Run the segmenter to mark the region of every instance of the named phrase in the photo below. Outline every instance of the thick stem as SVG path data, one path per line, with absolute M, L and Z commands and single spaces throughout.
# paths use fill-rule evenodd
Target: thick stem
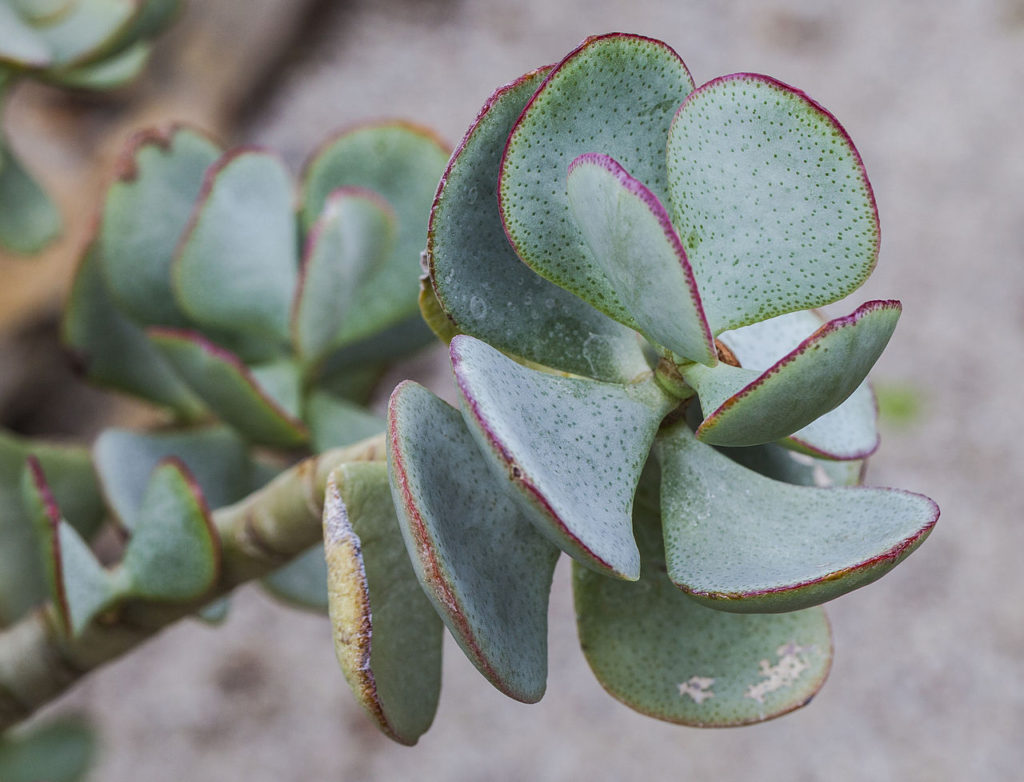
M 281 474 L 262 489 L 235 504 L 214 511 L 213 520 L 221 540 L 223 566 L 218 583 L 203 599 L 184 604 L 129 602 L 94 621 L 78 638 L 67 638 L 59 631 L 59 622 L 51 604 L 44 605 L 0 633 L 0 732 L 11 726 L 65 691 L 85 674 L 127 652 L 168 625 L 192 613 L 241 584 L 275 570 L 322 539 L 323 498 L 330 473 L 343 463 L 384 460 L 385 454 L 384 436 L 379 434 L 354 445 L 314 455 Z

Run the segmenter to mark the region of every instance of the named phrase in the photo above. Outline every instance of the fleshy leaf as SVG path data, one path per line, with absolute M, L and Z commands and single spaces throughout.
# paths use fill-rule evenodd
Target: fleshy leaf
M 0 29 L 4 33 L 0 40 L 0 63 L 8 63 L 18 67 L 45 67 L 52 62 L 52 54 L 50 48 L 44 38 L 9 3 L 0 2 Z
M 85 252 L 77 270 L 62 321 L 62 339 L 75 358 L 77 366 L 91 382 L 138 396 L 173 410 L 186 419 L 195 419 L 205 411 L 205 406 L 176 374 L 167 361 L 150 342 L 143 330 L 120 312 L 107 287 L 98 260 L 96 246 L 92 245 Z
M 252 490 L 252 468 L 244 441 L 221 425 L 181 431 L 139 433 L 130 430 L 107 429 L 97 438 L 93 452 L 93 460 L 109 507 L 122 526 L 129 531 L 136 529 L 140 522 L 143 499 L 152 473 L 162 461 L 172 459 L 183 464 L 194 478 L 208 507 L 216 509 L 239 500 Z
M 292 180 L 282 161 L 270 153 L 253 149 L 243 149 L 226 155 L 210 168 L 172 270 L 172 283 L 179 306 L 195 321 L 206 326 L 274 338 L 290 339 L 290 308 L 298 277 L 297 239 Z
M 329 449 L 348 445 L 384 431 L 384 421 L 377 416 L 367 412 L 365 408 L 325 392 L 315 391 L 308 397 L 306 405 L 306 417 L 311 433 L 312 448 L 316 452 L 321 452 Z
M 361 187 L 377 193 L 391 206 L 397 218 L 397 233 L 392 251 L 386 261 L 370 271 L 345 319 L 338 336 L 338 345 L 356 341 L 417 314 L 417 277 L 429 210 L 436 186 L 450 151 L 428 131 L 405 123 L 389 123 L 366 126 L 343 133 L 326 144 L 311 160 L 304 174 L 302 216 L 303 226 L 308 230 L 319 215 L 329 194 L 340 187 Z
M 452 367 L 464 401 L 464 418 L 498 481 L 507 482 L 538 529 L 554 543 L 583 564 L 608 575 L 635 581 L 639 574 L 639 556 L 632 534 L 631 511 L 636 485 L 660 422 L 672 404 L 651 380 L 630 387 L 551 375 L 521 366 L 484 343 L 467 336 L 457 336 L 451 343 Z
M 574 597 L 581 647 L 594 674 L 608 692 L 634 710 L 665 721 L 699 727 L 743 726 L 780 716 L 808 703 L 824 682 L 832 660 L 831 632 L 823 609 L 819 607 L 783 614 L 739 615 L 705 608 L 680 591 L 666 578 L 656 512 L 637 511 L 636 535 L 644 558 L 640 582 L 630 583 L 604 578 L 573 564 Z
M 412 354 L 423 347 L 434 343 L 434 335 L 418 313 L 378 332 L 367 335 L 328 354 L 319 368 L 317 381 L 319 385 L 347 396 L 343 389 L 360 385 L 376 372 L 371 384 L 375 384 L 384 370 L 398 359 Z
M 804 94 L 771 78 L 754 74 L 737 74 L 716 79 L 695 90 L 679 109 L 668 137 L 668 172 L 673 221 L 686 248 L 701 291 L 707 317 L 715 333 L 792 311 L 824 305 L 842 298 L 860 286 L 875 267 L 879 243 L 878 219 L 874 199 L 859 155 L 848 135 L 831 114 Z
M 328 576 L 323 545 L 317 544 L 285 565 L 262 579 L 261 584 L 273 596 L 293 606 L 325 614 L 328 608 Z
M 878 448 L 877 413 L 874 395 L 866 380 L 840 405 L 782 441 L 785 446 L 813 455 L 834 459 L 864 459 Z M 742 367 L 759 371 L 766 370 L 824 324 L 823 318 L 813 311 L 797 311 L 738 329 L 722 333 L 718 339 L 729 349 Z
M 148 331 L 150 338 L 164 354 L 178 373 L 219 417 L 255 442 L 271 446 L 290 447 L 301 445 L 306 441 L 308 433 L 304 424 L 287 410 L 258 383 L 252 372 L 232 353 L 211 343 L 198 333 L 174 329 L 153 328 Z
M 6 782 L 82 782 L 96 752 L 96 740 L 93 732 L 81 718 L 61 717 L 56 720 L 34 725 L 28 732 L 8 733 L 0 737 L 0 778 Z
M 391 494 L 386 465 L 376 463 L 343 464 L 330 479 L 325 500 L 324 533 L 329 572 L 330 612 L 338 661 L 353 692 L 384 733 L 403 744 L 412 745 L 429 728 L 436 711 L 440 691 L 443 624 L 421 588 L 404 543 Z
M 53 201 L 25 169 L 6 141 L 0 135 L 0 152 L 2 160 L 0 167 L 0 203 L 3 207 L 0 211 L 0 245 L 20 253 L 36 253 L 59 235 L 61 226 L 60 215 Z
M 474 440 L 457 411 L 419 385 L 408 381 L 399 385 L 391 396 L 388 419 L 388 456 L 394 502 L 410 559 L 428 596 L 461 648 L 486 678 L 503 693 L 523 702 L 535 702 L 543 696 L 547 670 L 547 605 L 553 571 L 559 552 L 531 525 L 505 483 L 498 481 L 483 461 Z
M 125 552 L 119 573 L 127 582 L 127 594 L 137 598 L 166 601 L 184 601 L 198 598 L 211 588 L 218 577 L 220 566 L 220 542 L 200 490 L 182 462 L 172 458 L 159 463 L 149 480 L 135 526 Z
M 382 265 L 392 252 L 396 228 L 396 217 L 389 204 L 373 192 L 359 188 L 347 187 L 334 191 L 326 200 L 323 211 L 310 230 L 300 279 L 292 312 L 293 340 L 300 354 L 312 361 L 320 358 L 331 346 L 338 334 L 350 307 L 356 299 L 356 293 L 369 271 Z
M 122 34 L 126 32 L 141 10 L 142 3 L 137 0 L 77 0 L 70 6 L 68 11 L 57 16 L 48 23 L 39 25 L 35 28 L 40 36 L 44 38 L 52 53 L 54 65 L 66 67 L 79 65 L 91 62 L 115 49 Z
M 938 517 L 938 508 L 928 497 L 894 489 L 799 487 L 767 478 L 741 466 L 697 440 L 683 422 L 661 432 L 656 448 L 662 470 L 662 511 L 668 577 L 692 597 L 715 609 L 745 613 L 791 611 L 822 603 L 880 578 L 917 548 L 929 534 Z
M 586 242 L 593 267 L 606 277 L 618 296 L 622 308 L 614 308 L 602 301 L 590 302 L 618 321 L 638 330 L 651 341 L 691 360 L 713 366 L 717 361 L 714 339 L 704 314 L 695 279 L 684 249 L 666 211 L 656 196 L 612 158 L 604 154 L 586 153 L 573 160 L 568 171 L 567 188 L 570 211 Z
M 581 231 L 570 215 L 565 179 L 569 163 L 583 153 L 598 152 L 612 156 L 661 200 L 667 191 L 664 150 L 670 124 L 678 106 L 694 87 L 691 77 L 679 56 L 663 42 L 634 35 L 612 34 L 588 39 L 555 67 L 526 106 L 510 134 L 501 167 L 499 186 L 500 207 L 507 235 L 520 258 L 536 272 L 609 312 L 625 310 L 618 290 L 592 261 Z
M 99 235 L 101 260 L 108 286 L 119 305 L 135 320 L 144 325 L 186 325 L 187 319 L 175 302 L 171 285 L 171 265 L 181 236 L 186 227 L 203 184 L 205 172 L 220 156 L 219 148 L 204 135 L 190 128 L 173 125 L 168 131 L 149 130 L 135 134 L 120 157 L 120 174 L 107 193 Z
M 741 448 L 718 448 L 720 452 L 739 464 L 772 479 L 791 484 L 824 487 L 861 485 L 864 476 L 865 462 L 861 460 L 848 460 L 838 461 L 817 458 L 796 452 L 777 444 L 770 443 L 764 445 Z
M 151 46 L 144 42 L 139 42 L 111 58 L 69 70 L 54 73 L 48 80 L 65 87 L 100 91 L 111 90 L 126 86 L 138 78 L 148 62 L 151 54 Z
M 39 460 L 29 456 L 23 489 L 29 512 L 35 522 L 51 598 L 67 635 L 74 637 L 81 633 L 98 613 L 108 606 L 118 596 L 110 573 L 104 569 L 78 533 L 62 516 Z
M 717 445 L 734 446 L 756 445 L 787 437 L 840 405 L 857 390 L 888 343 L 901 311 L 899 301 L 871 301 L 862 305 L 850 315 L 829 321 L 765 371 L 748 370 L 722 364 L 710 369 L 697 364 L 683 370 L 684 379 L 697 391 L 706 418 L 696 432 L 702 441 Z M 860 402 L 856 399 L 850 409 L 854 412 Z
M 577 297 L 536 274 L 521 262 L 506 238 L 497 202 L 497 186 L 500 164 L 508 134 L 527 101 L 550 69 L 544 68 L 528 74 L 492 94 L 451 159 L 438 190 L 431 213 L 427 248 L 430 277 L 439 302 L 457 332 L 471 334 L 502 350 L 556 369 L 609 381 L 626 381 L 647 370 L 635 334 L 599 313 Z

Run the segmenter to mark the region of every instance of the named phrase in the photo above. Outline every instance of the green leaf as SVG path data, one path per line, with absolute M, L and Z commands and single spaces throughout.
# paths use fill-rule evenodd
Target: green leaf
M 717 445 L 736 446 L 755 445 L 781 439 L 801 429 L 846 401 L 861 385 L 888 342 L 901 312 L 898 301 L 869 301 L 849 315 L 829 321 L 774 364 L 762 372 L 721 364 L 712 368 L 694 365 L 683 370 L 684 378 L 697 392 L 706 417 L 696 432 L 702 441 Z M 863 418 L 863 400 L 856 400 L 847 411 L 854 417 Z
M 215 584 L 220 571 L 220 542 L 201 491 L 184 464 L 172 457 L 160 463 L 152 474 L 146 489 L 138 515 L 120 567 L 120 575 L 126 581 L 127 595 L 138 598 L 165 601 L 184 601 L 199 598 Z
M 30 24 L 40 24 L 54 19 L 69 10 L 71 5 L 76 0 L 6 0 L 7 4 L 13 7 L 20 16 Z
M 387 259 L 369 273 L 345 319 L 338 336 L 338 344 L 356 341 L 417 314 L 417 279 L 429 211 L 435 189 L 448 157 L 448 149 L 428 131 L 406 123 L 389 123 L 366 126 L 344 133 L 327 143 L 308 164 L 304 175 L 302 217 L 303 227 L 308 230 L 320 214 L 330 193 L 341 187 L 360 187 L 377 193 L 391 206 L 397 218 L 397 233 L 392 251 Z
M 122 36 L 130 27 L 141 10 L 141 4 L 136 0 L 76 0 L 67 12 L 59 15 L 47 23 L 36 27 L 37 32 L 46 42 L 52 53 L 54 66 L 78 66 L 93 62 L 108 54 L 115 53 Z
M 280 447 L 295 447 L 307 442 L 308 432 L 303 422 L 293 415 L 259 383 L 256 378 L 237 356 L 207 340 L 199 333 L 174 329 L 151 328 L 148 333 L 153 342 L 164 354 L 178 373 L 219 417 L 256 443 Z
M 418 312 L 413 315 L 391 326 L 347 344 L 327 355 L 318 370 L 318 385 L 335 390 L 353 387 L 365 391 L 364 381 L 374 386 L 385 368 L 400 358 L 413 354 L 423 347 L 434 343 L 434 336 Z M 337 392 L 347 396 L 343 390 Z
M 434 717 L 440 693 L 443 626 L 418 581 L 403 540 L 391 494 L 386 466 L 379 463 L 344 464 L 331 477 L 325 500 L 324 531 L 329 573 L 330 612 L 338 661 L 359 702 L 388 736 L 410 746 L 428 729 Z
M 866 464 L 864 460 L 848 460 L 838 461 L 815 458 L 805 454 L 796 452 L 777 444 L 769 444 L 740 448 L 717 448 L 721 452 L 739 464 L 769 478 L 791 484 L 823 487 L 860 485 L 863 481 Z
M 68 70 L 50 73 L 47 80 L 64 87 L 102 91 L 115 89 L 126 86 L 137 79 L 147 64 L 151 53 L 151 46 L 143 41 L 125 49 L 114 57 L 91 64 Z
M 44 68 L 52 62 L 52 53 L 46 41 L 22 16 L 18 11 L 8 3 L 0 2 L 0 29 L 4 33 L 0 40 L 0 63 L 6 63 L 17 67 Z
M 219 625 L 225 621 L 229 613 L 231 602 L 230 597 L 224 596 L 209 603 L 196 613 L 196 617 L 201 621 L 211 625 Z
M 120 158 L 118 178 L 109 189 L 105 202 L 99 236 L 101 260 L 108 285 L 120 307 L 135 320 L 144 325 L 186 325 L 188 321 L 175 302 L 170 281 L 172 258 L 188 222 L 204 181 L 204 174 L 220 155 L 220 149 L 206 136 L 188 127 L 175 126 L 166 131 L 148 130 L 134 134 Z
M 467 336 L 457 336 L 451 343 L 452 367 L 464 402 L 463 415 L 495 476 L 516 495 L 533 523 L 557 546 L 582 564 L 614 577 L 635 580 L 639 575 L 639 554 L 632 536 L 631 510 L 636 486 L 659 424 L 672 404 L 651 379 L 633 386 L 600 383 L 586 379 L 555 376 L 521 366 L 484 343 Z
M 322 452 L 329 449 L 349 445 L 384 431 L 384 420 L 368 412 L 362 407 L 322 391 L 315 391 L 309 397 L 306 404 L 306 418 L 311 434 L 312 449 L 316 452 Z
M 328 607 L 328 576 L 323 545 L 318 544 L 261 580 L 262 586 L 270 593 L 279 599 L 293 606 L 326 614 Z
M 437 299 L 457 332 L 472 334 L 497 348 L 549 367 L 610 381 L 630 380 L 647 369 L 635 334 L 601 314 L 574 295 L 539 276 L 522 263 L 507 240 L 497 202 L 497 184 L 502 154 L 510 131 L 523 108 L 550 69 L 542 67 L 493 93 L 452 157 L 442 180 L 431 213 L 427 249 L 430 277 Z
M 715 333 L 790 312 L 835 302 L 859 287 L 870 274 L 877 260 L 879 233 L 876 205 L 861 160 L 848 135 L 831 114 L 801 92 L 768 77 L 752 74 L 736 74 L 712 80 L 693 92 L 679 109 L 668 137 L 668 167 L 673 221 L 681 236 L 701 290 L 705 311 Z
M 249 494 L 252 489 L 252 467 L 244 441 L 231 431 L 222 426 L 209 426 L 187 430 L 141 433 L 124 429 L 107 429 L 96 440 L 93 451 L 93 460 L 109 507 L 122 526 L 129 531 L 136 529 L 140 523 L 144 497 L 151 475 L 161 462 L 173 459 L 183 464 L 194 477 L 208 507 L 215 509 L 228 505 Z
M 499 202 L 507 235 L 520 258 L 537 273 L 591 302 L 598 302 L 605 313 L 625 310 L 618 290 L 592 260 L 580 228 L 571 217 L 565 178 L 569 164 L 582 153 L 599 152 L 612 156 L 661 200 L 668 189 L 663 151 L 674 112 L 693 87 L 693 80 L 679 56 L 664 43 L 635 35 L 613 34 L 588 39 L 558 64 L 526 106 L 510 134 L 500 172 Z
M 496 478 L 483 461 L 475 443 L 457 411 L 419 385 L 406 380 L 392 393 L 388 417 L 388 458 L 394 501 L 405 542 L 417 576 L 441 617 L 469 659 L 494 686 L 514 699 L 532 703 L 543 697 L 547 671 L 547 605 L 553 571 L 559 552 L 532 527 L 505 482 Z
M 253 149 L 242 149 L 226 155 L 207 171 L 205 182 L 172 269 L 172 283 L 178 305 L 199 324 L 232 332 L 245 332 L 266 337 L 288 339 L 291 304 L 298 278 L 297 229 L 293 208 L 294 200 L 292 181 L 282 161 L 270 153 Z
M 194 419 L 205 413 L 205 406 L 176 374 L 168 362 L 150 342 L 143 330 L 122 314 L 107 288 L 100 265 L 97 250 L 95 244 L 88 246 L 79 264 L 62 320 L 62 340 L 73 356 L 78 369 L 93 383 L 137 396 L 173 410 L 186 420 Z
M 58 236 L 61 229 L 60 215 L 53 201 L 25 169 L 6 141 L 0 135 L 0 150 L 3 156 L 3 163 L 0 167 L 0 245 L 16 252 L 28 254 L 38 252 Z
M 369 271 L 380 266 L 391 255 L 396 231 L 396 217 L 390 205 L 372 191 L 347 186 L 332 192 L 325 202 L 324 210 L 310 230 L 292 314 L 293 341 L 300 354 L 309 362 L 318 359 L 330 348 L 337 337 L 349 309 L 357 299 L 357 292 Z
M 695 279 L 684 249 L 666 211 L 656 196 L 611 157 L 597 153 L 586 153 L 573 160 L 569 167 L 567 188 L 570 211 L 590 251 L 588 275 L 603 275 L 617 294 L 620 306 L 599 300 L 589 302 L 616 320 L 638 330 L 651 341 L 691 360 L 712 366 L 717 362 L 714 340 L 704 314 Z M 580 286 L 579 295 L 586 298 L 586 286 Z
M 840 405 L 782 441 L 784 445 L 811 455 L 834 459 L 864 459 L 877 449 L 879 441 L 876 404 L 869 384 L 866 380 Z M 824 320 L 818 313 L 810 311 L 797 311 L 735 330 L 724 332 L 719 336 L 720 342 L 729 348 L 742 367 L 763 372 L 797 347 L 823 325 Z
M 74 528 L 63 517 L 38 458 L 29 457 L 22 486 L 28 510 L 35 524 L 44 564 L 44 571 L 49 593 L 62 624 L 63 631 L 70 637 L 77 637 L 100 612 L 110 605 L 117 597 L 117 589 L 110 573 L 99 563 L 89 547 Z
M 6 734 L 0 738 L 0 778 L 5 782 L 80 782 L 90 767 L 96 752 L 96 741 L 93 732 L 86 723 L 76 718 L 63 717 L 43 724 L 33 726 L 27 731 Z
M 655 449 L 662 469 L 662 510 L 668 578 L 701 603 L 722 610 L 746 613 L 791 611 L 821 603 L 879 579 L 916 549 L 930 533 L 938 518 L 937 505 L 922 495 L 892 489 L 800 487 L 766 478 L 741 466 L 697 440 L 683 422 L 661 432 Z

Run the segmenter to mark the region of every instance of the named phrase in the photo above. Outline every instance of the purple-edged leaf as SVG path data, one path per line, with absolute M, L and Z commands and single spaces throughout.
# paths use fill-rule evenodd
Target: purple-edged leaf
M 569 163 L 583 153 L 598 152 L 612 156 L 661 200 L 668 190 L 663 151 L 673 115 L 694 84 L 680 56 L 662 42 L 634 35 L 612 34 L 588 39 L 555 67 L 527 105 L 510 134 L 501 167 L 499 186 L 500 207 L 507 235 L 520 258 L 536 272 L 609 312 L 624 310 L 620 294 L 607 276 L 592 263 L 584 237 L 570 214 L 565 178 Z
M 109 605 L 117 596 L 115 585 L 110 573 L 103 568 L 76 530 L 63 518 L 40 462 L 34 457 L 29 457 L 22 485 L 28 511 L 35 524 L 44 564 L 44 571 L 51 598 L 66 634 L 73 637 L 78 635 L 100 611 Z
M 171 282 L 172 260 L 202 187 L 205 173 L 221 154 L 217 145 L 203 134 L 187 127 L 174 126 L 165 131 L 149 130 L 133 135 L 120 159 L 118 177 L 109 189 L 104 205 L 99 235 L 99 252 L 108 287 L 121 308 L 134 320 L 145 325 L 186 325 L 188 321 L 174 300 Z
M 647 369 L 635 333 L 609 319 L 571 293 L 537 275 L 521 262 L 506 238 L 497 201 L 497 183 L 502 155 L 509 133 L 520 112 L 549 70 L 543 67 L 496 91 L 488 100 L 451 159 L 437 193 L 431 215 L 427 247 L 430 275 L 436 295 L 455 332 L 469 333 L 502 350 L 560 370 L 610 381 L 628 381 Z
M 792 311 L 824 305 L 846 296 L 861 285 L 875 266 L 880 239 L 875 202 L 859 155 L 848 135 L 831 114 L 804 94 L 770 78 L 753 74 L 737 74 L 716 79 L 695 90 L 679 109 L 668 138 L 668 175 L 673 217 L 699 284 L 707 317 L 715 333 Z
M 928 536 L 938 517 L 938 508 L 928 497 L 894 489 L 810 487 L 774 481 L 745 468 L 697 440 L 683 422 L 661 432 L 656 448 L 662 472 L 661 504 L 668 575 L 675 584 L 702 603 L 721 610 L 746 613 L 790 611 L 822 603 L 878 579 L 904 559 Z
M 308 230 L 319 215 L 329 194 L 340 187 L 358 187 L 376 192 L 392 207 L 397 219 L 397 232 L 392 250 L 386 260 L 370 271 L 345 317 L 338 339 L 338 344 L 357 341 L 418 314 L 418 292 L 419 260 L 423 246 L 430 206 L 439 179 L 449 155 L 449 149 L 428 130 L 406 123 L 394 122 L 364 126 L 341 134 L 326 144 L 310 161 L 304 174 L 302 216 L 303 226 Z
M 619 578 L 634 580 L 639 576 L 639 556 L 632 534 L 631 511 L 635 489 L 659 424 L 672 405 L 652 380 L 628 386 L 557 376 L 526 368 L 473 337 L 457 336 L 451 343 L 451 362 L 463 400 L 463 415 L 496 479 L 506 484 L 538 529 L 565 552 L 587 566 Z
M 177 375 L 168 362 L 151 343 L 142 329 L 122 314 L 110 294 L 99 263 L 96 246 L 92 245 L 86 250 L 76 273 L 62 321 L 62 340 L 75 358 L 77 368 L 93 383 L 137 396 L 173 410 L 185 419 L 194 419 L 206 412 L 203 403 Z
M 334 191 L 326 200 L 323 211 L 310 230 L 292 314 L 293 341 L 301 355 L 312 362 L 323 355 L 337 338 L 349 309 L 356 300 L 356 293 L 369 272 L 383 264 L 392 252 L 396 229 L 396 217 L 390 205 L 375 193 L 361 188 L 347 187 Z
M 0 215 L 0 245 L 20 253 L 36 253 L 59 235 L 61 224 L 60 214 L 52 200 L 26 170 L 0 132 Z M 0 85 L 0 98 L 2 98 L 2 85 Z
M 824 683 L 832 661 L 832 638 L 824 610 L 819 607 L 784 614 L 740 615 L 705 608 L 678 590 L 665 575 L 656 511 L 637 514 L 636 535 L 644 558 L 640 582 L 630 583 L 604 578 L 573 564 L 574 596 L 580 642 L 588 662 L 598 680 L 611 695 L 640 713 L 670 722 L 701 727 L 720 727 L 750 724 L 777 717 L 805 705 Z
M 160 463 L 150 477 L 138 515 L 138 521 L 133 530 L 117 575 L 125 595 L 137 598 L 164 601 L 185 601 L 199 598 L 215 584 L 220 570 L 220 542 L 201 491 L 185 465 L 173 457 Z
M 559 551 L 534 529 L 505 483 L 497 479 L 484 462 L 474 440 L 457 411 L 419 385 L 406 380 L 392 393 L 388 416 L 388 457 L 393 497 L 408 554 L 425 591 L 461 648 L 486 678 L 503 693 L 526 703 L 541 699 L 547 680 L 547 607 L 552 575 Z
M 356 697 L 384 733 L 402 744 L 413 745 L 433 721 L 440 695 L 443 624 L 421 588 L 404 543 L 391 494 L 386 465 L 378 463 L 344 464 L 333 474 L 326 493 L 323 521 L 329 582 L 330 610 L 336 654 L 343 672 Z
M 216 509 L 237 501 L 253 491 L 252 480 L 253 466 L 248 456 L 246 443 L 229 429 L 220 425 L 184 430 L 142 433 L 124 429 L 107 429 L 97 439 L 93 448 L 93 461 L 108 505 L 116 520 L 128 531 L 134 530 L 140 522 L 143 499 L 152 474 L 159 464 L 171 459 L 183 465 L 194 478 L 208 507 Z
M 265 373 L 266 379 L 275 381 L 274 385 L 287 394 L 277 399 L 235 355 L 213 344 L 197 333 L 174 329 L 151 328 L 149 337 L 168 359 L 177 372 L 218 416 L 252 441 L 269 446 L 292 447 L 303 444 L 309 437 L 305 425 L 284 406 L 297 398 L 297 385 L 284 377 L 279 365 L 273 365 L 273 371 Z
M 693 273 L 680 240 L 661 202 L 645 185 L 633 177 L 614 159 L 604 154 L 586 153 L 572 161 L 569 167 L 567 185 L 570 210 L 590 251 L 587 274 L 603 274 L 618 295 L 619 307 L 598 299 L 590 302 L 616 320 L 638 330 L 650 340 L 688 359 L 713 366 L 717 361 L 714 339 L 704 314 Z M 586 299 L 587 290 L 566 286 Z
M 782 441 L 784 445 L 811 455 L 834 459 L 864 459 L 877 449 L 879 441 L 876 403 L 869 384 L 866 380 L 840 405 Z M 792 350 L 823 325 L 824 319 L 813 311 L 797 311 L 738 329 L 722 333 L 719 338 L 731 351 L 742 367 L 763 372 Z
M 697 391 L 705 417 L 697 432 L 699 439 L 715 445 L 736 446 L 756 445 L 787 437 L 839 406 L 859 388 L 889 341 L 901 311 L 899 301 L 871 301 L 862 305 L 851 314 L 828 322 L 786 355 L 762 372 L 721 364 L 712 368 L 694 365 L 683 370 L 684 379 Z M 861 401 L 855 400 L 850 409 L 851 414 L 859 413 Z
M 196 322 L 209 327 L 289 340 L 291 304 L 298 278 L 297 225 L 295 220 L 293 185 L 286 167 L 276 156 L 258 149 L 243 149 L 225 156 L 207 171 L 203 187 L 171 272 L 177 304 Z

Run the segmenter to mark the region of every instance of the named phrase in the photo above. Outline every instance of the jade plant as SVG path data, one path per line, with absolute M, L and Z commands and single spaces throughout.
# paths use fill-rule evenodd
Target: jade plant
M 563 553 L 570 559 L 580 644 L 597 678 L 612 695 L 646 715 L 694 726 L 743 725 L 772 718 L 805 704 L 823 684 L 833 655 L 830 628 L 820 604 L 881 577 L 922 543 L 938 519 L 935 503 L 909 491 L 862 487 L 865 460 L 878 446 L 874 397 L 865 377 L 891 336 L 901 310 L 897 301 L 870 301 L 831 321 L 816 310 L 856 291 L 876 264 L 879 242 L 876 206 L 860 157 L 838 120 L 803 93 L 765 76 L 736 73 L 696 87 L 680 57 L 664 43 L 632 34 L 591 37 L 556 65 L 534 71 L 494 92 L 450 159 L 433 138 L 404 124 L 359 129 L 328 144 L 306 169 L 297 221 L 287 172 L 273 156 L 248 148 L 225 155 L 205 137 L 187 129 L 139 136 L 108 196 L 96 236 L 79 269 L 65 320 L 66 341 L 90 379 L 146 398 L 171 412 L 167 429 L 146 433 L 105 431 L 90 453 L 10 440 L 3 485 L 26 564 L 33 545 L 43 552 L 37 572 L 9 580 L 0 593 L 11 596 L 32 575 L 38 588 L 5 618 L 13 625 L 0 635 L 0 725 L 12 724 L 86 673 L 188 613 L 217 614 L 232 587 L 271 574 L 276 592 L 329 608 L 338 662 L 357 699 L 387 736 L 410 745 L 430 726 L 438 703 L 444 628 L 495 688 L 525 703 L 540 699 L 547 683 L 547 606 L 555 565 Z M 449 347 L 458 407 L 407 380 L 391 394 L 385 430 L 361 408 L 382 366 L 420 343 L 424 320 Z M 115 564 L 97 562 L 88 537 L 108 516 L 118 524 L 124 548 Z
M 114 90 L 135 80 L 148 62 L 152 38 L 165 29 L 180 11 L 180 0 L 0 0 L 0 117 L 4 100 L 20 80 L 32 79 L 63 88 L 96 91 Z M 0 247 L 23 253 L 37 252 L 58 235 L 61 219 L 51 199 L 22 165 L 4 134 L 0 131 Z

